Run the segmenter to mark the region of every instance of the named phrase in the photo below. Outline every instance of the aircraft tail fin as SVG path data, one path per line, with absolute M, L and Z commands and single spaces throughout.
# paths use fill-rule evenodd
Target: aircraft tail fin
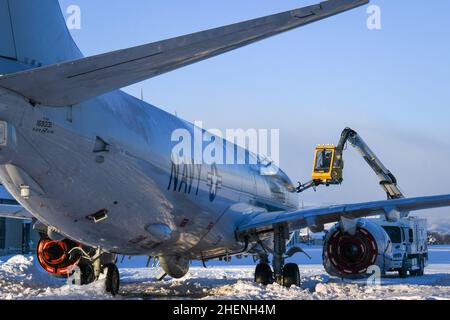
M 61 11 L 58 0 L 0 0 L 0 59 L 11 61 L 15 61 L 30 68 L 34 68 L 38 67 L 81 58 L 82 54 L 74 42 L 66 26 L 66 23 Z

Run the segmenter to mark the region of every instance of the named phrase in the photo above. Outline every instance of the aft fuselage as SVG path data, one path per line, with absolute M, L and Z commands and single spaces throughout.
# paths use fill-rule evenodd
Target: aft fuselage
M 258 164 L 218 164 L 174 163 L 172 133 L 183 128 L 194 135 L 194 125 L 120 91 L 116 91 L 75 106 L 55 108 L 31 105 L 28 101 L 12 92 L 0 89 L 0 119 L 8 123 L 8 143 L 0 152 L 0 177 L 10 193 L 39 220 L 48 226 L 52 226 L 71 239 L 115 253 L 134 255 L 165 255 L 180 254 L 193 259 L 203 257 L 238 252 L 244 249 L 244 244 L 237 242 L 234 233 L 237 225 L 257 212 L 293 210 L 297 208 L 297 199 L 291 182 L 282 171 L 272 175 L 261 175 Z M 107 217 L 96 223 L 93 218 L 97 212 Z M 238 147 L 226 141 L 223 148 L 233 150 Z M 28 187 L 30 195 L 22 190 Z

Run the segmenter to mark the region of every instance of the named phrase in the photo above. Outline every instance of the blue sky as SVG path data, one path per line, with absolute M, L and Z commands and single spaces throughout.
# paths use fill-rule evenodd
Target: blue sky
M 142 87 L 147 101 L 190 121 L 202 120 L 207 128 L 280 128 L 281 140 L 281 166 L 292 179 L 306 181 L 310 175 L 313 149 L 316 143 L 336 143 L 343 128 L 349 125 L 358 131 L 396 176 L 405 193 L 410 196 L 450 193 L 450 71 L 450 44 L 448 37 L 450 26 L 450 1 L 435 0 L 432 5 L 423 1 L 391 0 L 375 0 L 371 3 L 380 6 L 382 15 L 382 30 L 371 31 L 366 28 L 366 6 L 250 46 L 129 87 L 124 90 L 138 97 Z M 316 1 L 272 0 L 203 0 L 181 1 L 60 0 L 63 10 L 72 4 L 79 5 L 82 13 L 81 30 L 72 30 L 73 37 L 86 56 L 142 44 L 312 4 Z M 376 179 L 353 149 L 349 149 L 346 155 L 345 181 L 343 186 L 305 193 L 302 197 L 306 203 L 339 203 L 365 201 L 384 198 Z M 450 209 L 434 211 L 431 215 L 433 223 L 450 222 Z

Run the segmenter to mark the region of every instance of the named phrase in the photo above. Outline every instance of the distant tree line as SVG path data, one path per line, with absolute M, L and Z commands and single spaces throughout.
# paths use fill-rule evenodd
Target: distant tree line
M 428 243 L 431 245 L 437 245 L 446 244 L 450 244 L 450 234 L 448 233 L 430 232 L 428 232 Z

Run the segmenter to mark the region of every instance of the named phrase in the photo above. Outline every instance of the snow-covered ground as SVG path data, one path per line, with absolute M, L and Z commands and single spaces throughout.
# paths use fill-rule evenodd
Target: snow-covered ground
M 227 266 L 219 263 L 205 269 L 197 265 L 192 267 L 188 275 L 180 280 L 167 279 L 159 282 L 155 279 L 156 270 L 145 268 L 145 258 L 126 259 L 119 264 L 122 282 L 121 295 L 114 299 L 247 299 L 403 299 L 450 299 L 450 246 L 430 247 L 430 264 L 426 270 L 426 275 L 422 277 L 412 277 L 400 280 L 395 273 L 381 279 L 381 286 L 367 285 L 366 281 L 344 281 L 327 275 L 320 263 L 321 249 L 316 247 L 305 248 L 312 256 L 312 260 L 306 261 L 304 257 L 299 256 L 292 260 L 300 264 L 302 279 L 301 288 L 284 288 L 276 284 L 263 287 L 252 282 L 254 267 L 249 259 L 237 260 L 234 265 Z M 63 280 L 50 277 L 35 263 L 35 256 L 0 257 L 0 299 L 113 299 L 104 292 L 104 284 L 100 281 L 87 286 L 80 287 L 69 285 Z

